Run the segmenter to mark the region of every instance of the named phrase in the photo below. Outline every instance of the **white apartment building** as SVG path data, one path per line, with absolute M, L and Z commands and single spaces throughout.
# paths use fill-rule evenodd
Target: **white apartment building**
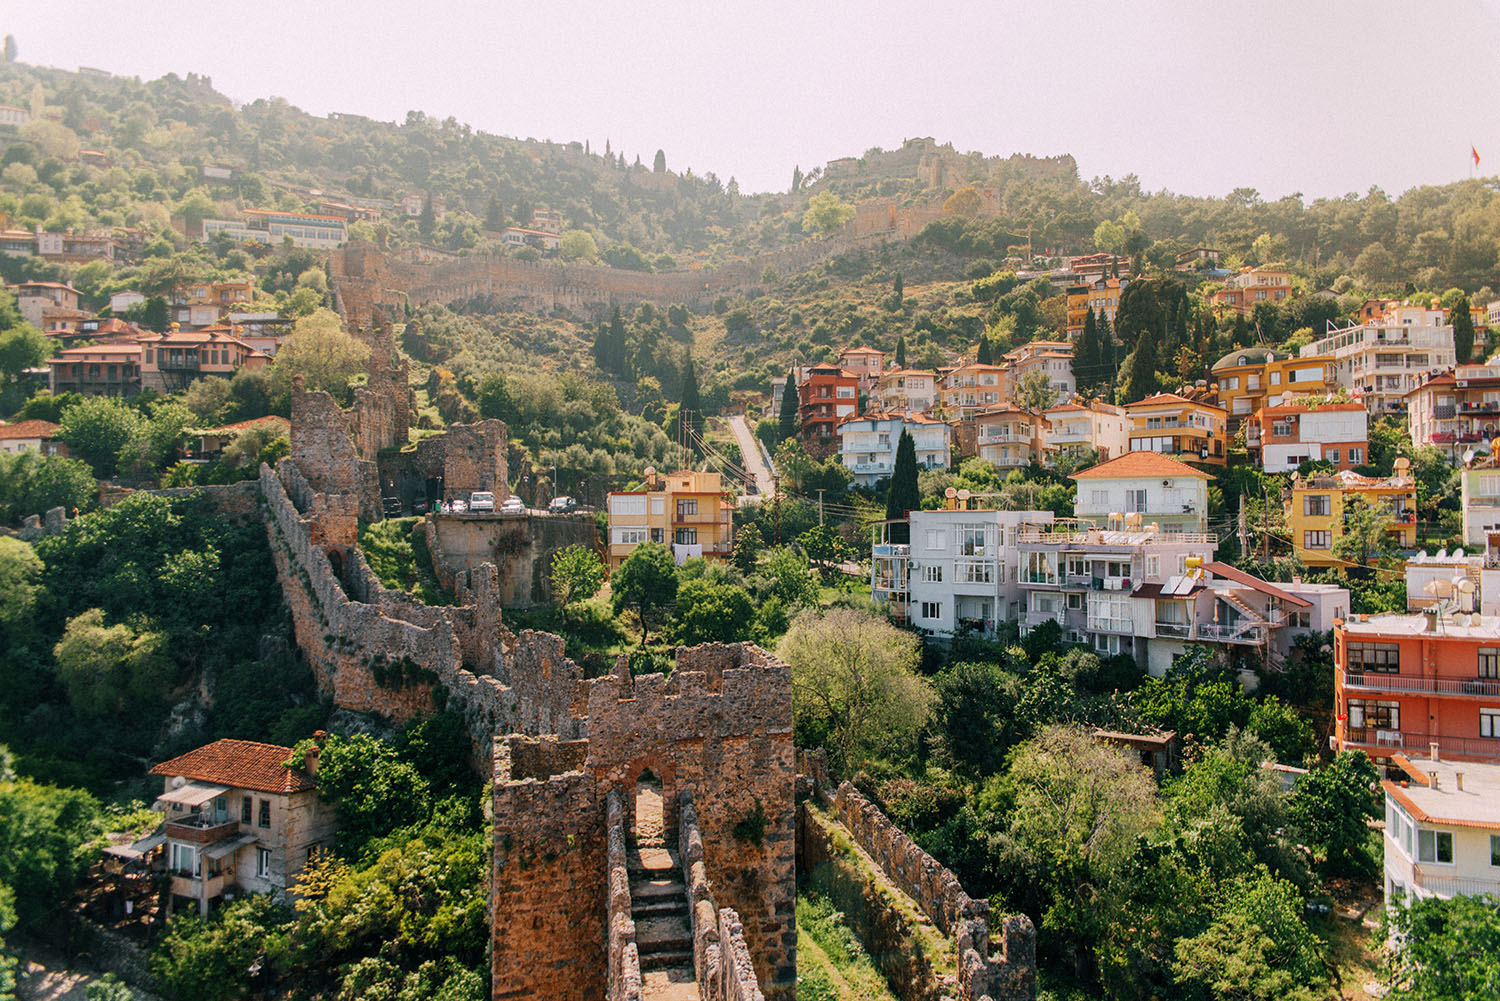
M 1372 414 L 1402 411 L 1406 394 L 1417 387 L 1423 376 L 1453 368 L 1456 361 L 1452 329 L 1443 310 L 1398 304 L 1376 319 L 1339 328 L 1329 321 L 1327 336 L 1300 349 L 1302 358 L 1323 355 L 1334 357 L 1334 376 L 1338 384 L 1354 393 Z
M 1028 374 L 1039 371 L 1046 375 L 1058 402 L 1070 401 L 1076 393 L 1076 381 L 1072 370 L 1073 346 L 1070 341 L 1034 341 L 1006 353 L 1001 361 L 1005 368 L 1003 387 L 1007 398 L 1014 399 L 1018 393 L 1023 380 Z
M 1055 464 L 1062 459 L 1076 457 L 1094 452 L 1101 462 L 1120 456 L 1129 450 L 1129 426 L 1123 408 L 1097 401 L 1088 404 L 1068 403 L 1051 408 L 1043 413 L 1049 425 L 1045 430 L 1044 451 L 1048 464 Z
M 1407 610 L 1413 612 L 1434 608 L 1451 610 L 1465 605 L 1485 617 L 1500 617 L 1500 553 L 1481 548 L 1467 553 L 1463 548 L 1456 548 L 1451 553 L 1441 549 L 1435 556 L 1420 550 L 1407 560 L 1405 567 Z M 1473 594 L 1466 596 L 1462 593 L 1461 581 L 1467 581 L 1474 586 Z
M 1103 655 L 1130 654 L 1154 676 L 1162 676 L 1191 643 L 1248 648 L 1269 664 L 1286 655 L 1297 634 L 1331 629 L 1334 619 L 1349 615 L 1349 591 L 1330 584 L 1271 583 L 1213 560 L 1217 537 L 1201 533 L 1160 533 L 1130 514 L 1101 529 L 1071 525 L 1024 529 L 1020 536 L 1020 584 L 1025 596 L 1024 631 L 1051 620 L 1058 622 L 1069 641 L 1086 643 Z
M 910 544 L 890 544 L 881 525 L 875 531 L 871 585 L 874 598 L 888 603 L 892 616 L 944 637 L 966 627 L 991 635 L 1000 621 L 1017 621 L 1024 610 L 1016 565 L 1017 541 L 1025 527 L 1051 526 L 1055 515 L 1049 511 L 948 510 L 911 512 L 909 520 Z
M 906 432 L 912 436 L 918 466 L 927 469 L 949 469 L 951 453 L 951 427 L 945 422 L 922 414 L 873 412 L 862 415 L 847 417 L 838 426 L 840 462 L 852 473 L 853 484 L 869 488 L 892 475 L 901 433 Z
M 912 369 L 892 369 L 881 374 L 874 392 L 880 408 L 889 411 L 901 411 L 922 412 L 932 409 L 937 400 L 937 376 L 931 371 Z
M 1386 904 L 1390 908 L 1411 899 L 1487 894 L 1500 896 L 1500 765 L 1397 756 L 1393 760 L 1407 773 L 1407 781 L 1382 781 L 1385 796 L 1384 877 Z
M 1017 469 L 1025 467 L 1034 461 L 1040 462 L 1044 454 L 1045 431 L 1049 424 L 1045 416 L 1007 404 L 977 413 L 974 419 L 977 456 L 1003 469 Z
M 1500 532 L 1500 461 L 1494 456 L 1487 456 L 1460 469 L 1461 513 L 1464 545 L 1482 547 L 1487 545 L 1490 533 Z
M 1077 484 L 1075 515 L 1079 520 L 1107 524 L 1113 515 L 1140 515 L 1143 525 L 1157 525 L 1164 534 L 1179 532 L 1205 532 L 1207 525 L 1209 475 L 1167 456 L 1142 451 L 1130 452 L 1072 475 Z

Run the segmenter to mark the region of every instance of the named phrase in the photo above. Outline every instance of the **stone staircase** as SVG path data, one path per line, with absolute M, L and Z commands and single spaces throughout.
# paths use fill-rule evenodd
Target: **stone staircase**
M 693 966 L 693 945 L 689 908 L 680 862 L 675 846 L 669 845 L 657 826 L 647 823 L 627 851 L 633 919 L 636 926 L 636 940 L 643 980 L 643 1001 L 700 1001 Z

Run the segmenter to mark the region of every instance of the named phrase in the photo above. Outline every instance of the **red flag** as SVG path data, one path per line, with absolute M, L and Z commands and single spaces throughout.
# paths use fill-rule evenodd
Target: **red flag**
M 1476 168 L 1480 163 L 1481 158 L 1475 147 L 1471 145 L 1471 154 Z

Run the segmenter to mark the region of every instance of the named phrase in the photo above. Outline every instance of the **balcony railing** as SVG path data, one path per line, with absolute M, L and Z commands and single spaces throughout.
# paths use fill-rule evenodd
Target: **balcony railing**
M 1191 623 L 1169 622 L 1159 622 L 1155 622 L 1156 635 L 1160 637 L 1188 639 L 1192 638 L 1193 629 Z
M 1226 624 L 1208 622 L 1197 624 L 1196 638 L 1200 640 L 1209 640 L 1220 642 L 1259 645 L 1265 641 L 1266 624 L 1257 622 Z
M 1448 898 L 1456 896 L 1476 896 L 1485 894 L 1500 897 L 1500 880 L 1469 877 L 1459 877 L 1430 873 L 1420 864 L 1414 867 L 1414 881 L 1417 887 L 1439 897 Z
M 1359 688 L 1379 691 L 1421 694 L 1433 694 L 1490 698 L 1500 697 L 1500 680 L 1475 678 L 1465 679 L 1426 678 L 1365 672 L 1349 672 L 1344 675 L 1344 685 L 1348 688 Z
M 1437 744 L 1441 754 L 1491 761 L 1500 761 L 1500 739 L 1484 738 L 1465 738 L 1436 735 L 1411 731 L 1384 730 L 1374 727 L 1354 728 L 1341 724 L 1338 737 L 1347 743 L 1384 755 L 1397 751 L 1412 751 L 1422 754 L 1429 754 L 1431 744 Z
M 218 822 L 193 816 L 185 816 L 178 818 L 169 818 L 165 824 L 165 834 L 168 839 L 204 845 L 213 843 L 236 834 L 240 824 L 234 820 Z

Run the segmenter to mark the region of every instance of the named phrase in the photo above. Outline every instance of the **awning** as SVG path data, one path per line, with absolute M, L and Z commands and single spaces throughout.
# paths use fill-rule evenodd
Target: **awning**
M 204 849 L 202 854 L 210 860 L 219 860 L 231 855 L 248 845 L 256 842 L 257 838 L 252 834 L 242 834 L 232 838 L 218 842 Z
M 228 787 L 190 781 L 158 797 L 158 802 L 165 802 L 188 807 L 199 806 L 230 791 Z
M 164 833 L 158 832 L 129 844 L 112 845 L 105 848 L 104 853 L 130 861 L 137 860 L 164 843 L 165 839 Z

